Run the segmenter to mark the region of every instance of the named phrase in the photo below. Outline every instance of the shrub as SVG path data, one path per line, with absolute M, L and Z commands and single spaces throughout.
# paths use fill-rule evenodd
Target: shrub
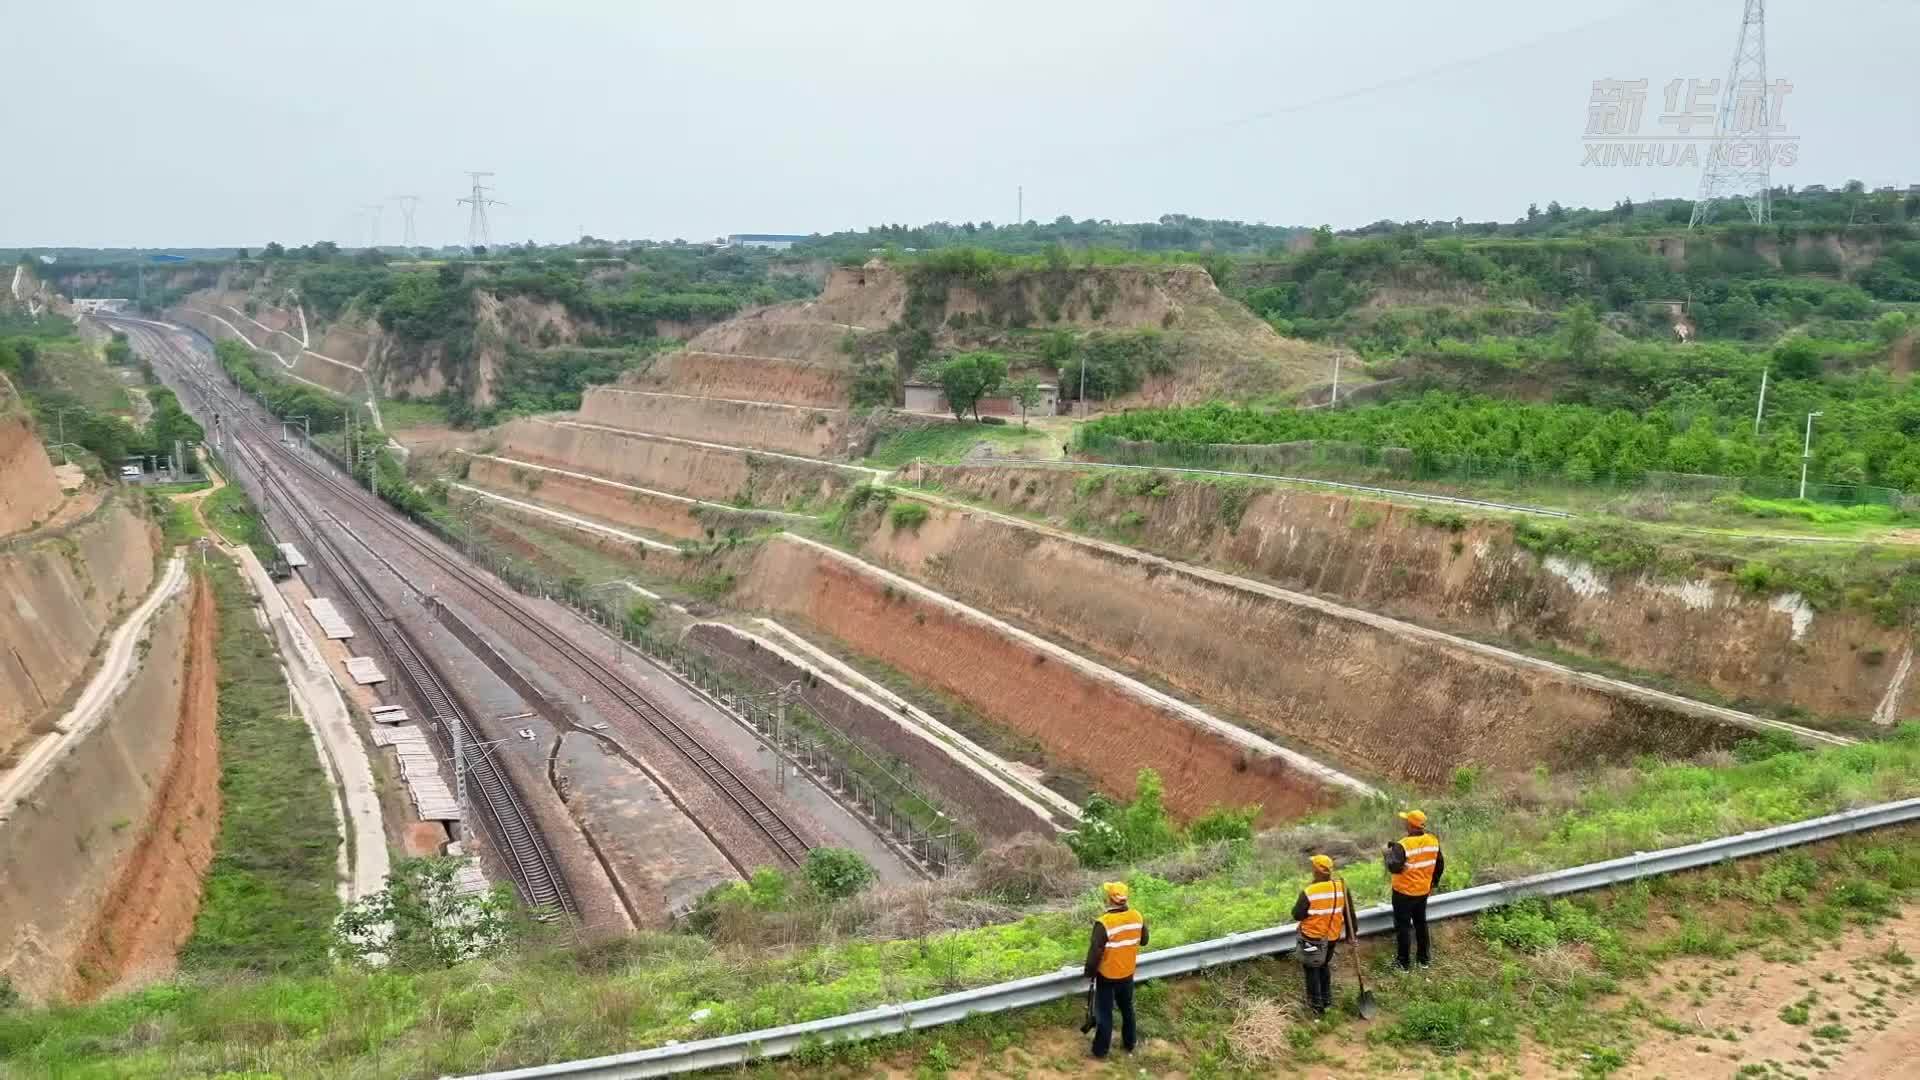
M 1082 873 L 1073 852 L 1060 843 L 1032 834 L 1024 834 L 983 850 L 969 869 L 973 879 L 984 892 L 1012 903 L 1024 903 L 1066 895 L 1078 887 Z
M 829 900 L 843 899 L 858 893 L 877 879 L 877 874 L 862 856 L 848 849 L 829 847 L 822 847 L 810 850 L 803 871 L 803 876 L 809 887 L 816 895 Z
M 903 501 L 892 506 L 889 516 L 894 529 L 916 530 L 928 519 L 929 511 L 925 504 L 912 501 Z
M 1260 806 L 1247 806 L 1239 808 L 1218 807 L 1194 820 L 1188 829 L 1188 839 L 1195 844 L 1210 844 L 1229 841 L 1250 840 L 1253 834 L 1254 823 L 1260 812 Z
M 1757 562 L 1749 562 L 1742 565 L 1734 574 L 1735 582 L 1748 591 L 1757 593 L 1764 592 L 1772 587 L 1774 580 L 1774 568 L 1768 564 Z
M 1103 867 L 1146 858 L 1173 850 L 1179 843 L 1178 833 L 1163 805 L 1163 783 L 1155 770 L 1143 769 L 1137 774 L 1135 798 L 1131 803 L 1119 804 L 1098 792 L 1090 798 L 1084 810 L 1082 827 L 1066 835 L 1065 842 L 1086 867 Z

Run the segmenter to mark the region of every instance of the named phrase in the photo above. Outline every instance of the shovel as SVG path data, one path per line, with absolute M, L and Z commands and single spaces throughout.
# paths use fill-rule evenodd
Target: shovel
M 1364 1020 L 1372 1020 L 1378 1012 L 1377 1002 L 1373 994 L 1366 989 L 1364 981 L 1364 962 L 1360 952 L 1357 928 L 1357 918 L 1353 908 L 1350 894 L 1348 894 L 1347 907 L 1347 937 L 1353 948 L 1353 964 L 1359 988 L 1359 994 L 1356 1005 L 1359 1016 Z M 1341 881 L 1343 892 L 1345 891 L 1345 882 Z
M 1096 1023 L 1094 1012 L 1094 1004 L 1095 984 L 1091 979 L 1088 984 L 1085 1008 L 1085 1015 L 1079 1032 L 1084 1035 L 1093 1029 Z

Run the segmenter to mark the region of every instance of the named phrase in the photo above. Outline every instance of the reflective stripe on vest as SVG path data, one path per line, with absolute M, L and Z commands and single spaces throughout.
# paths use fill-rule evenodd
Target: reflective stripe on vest
M 1407 860 L 1404 869 L 1392 877 L 1392 891 L 1411 896 L 1426 896 L 1432 891 L 1433 871 L 1439 856 L 1439 840 L 1429 832 L 1401 837 L 1399 842 L 1406 854 Z
M 1134 973 L 1145 921 L 1138 912 L 1126 910 L 1101 914 L 1098 921 L 1105 926 L 1107 935 L 1105 948 L 1097 969 L 1099 976 L 1111 979 L 1130 978 Z
M 1331 880 L 1307 884 L 1304 891 L 1309 903 L 1309 914 L 1299 925 L 1298 932 L 1302 935 L 1325 941 L 1337 940 L 1344 934 L 1346 897 L 1344 889 L 1339 881 Z

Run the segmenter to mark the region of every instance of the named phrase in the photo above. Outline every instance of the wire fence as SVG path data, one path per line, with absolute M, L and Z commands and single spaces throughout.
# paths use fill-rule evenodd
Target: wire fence
M 784 700 L 782 692 L 748 694 L 705 652 L 643 629 L 618 605 L 595 594 L 600 588 L 577 578 L 557 576 L 498 550 L 470 530 L 455 529 L 431 515 L 408 514 L 411 519 L 519 593 L 566 605 L 680 678 L 750 728 L 786 762 L 806 773 L 843 807 L 892 840 L 894 845 L 935 876 L 943 875 L 969 857 L 973 846 L 948 816 L 904 776 L 868 755 L 854 740 L 818 714 Z
M 1795 499 L 1802 496 L 1798 478 L 1747 477 L 1640 470 L 1622 471 L 1545 465 L 1521 459 L 1500 459 L 1481 456 L 1417 454 L 1412 449 L 1314 440 L 1272 444 L 1210 444 L 1137 441 L 1081 431 L 1073 449 L 1096 460 L 1120 464 L 1208 469 L 1269 475 L 1298 475 L 1357 483 L 1423 485 L 1453 489 L 1498 489 L 1512 491 L 1560 491 L 1584 496 L 1650 492 L 1710 498 L 1723 494 L 1766 499 Z M 1904 511 L 1920 510 L 1920 496 L 1883 486 L 1809 481 L 1805 486 L 1806 500 L 1839 505 L 1882 505 Z

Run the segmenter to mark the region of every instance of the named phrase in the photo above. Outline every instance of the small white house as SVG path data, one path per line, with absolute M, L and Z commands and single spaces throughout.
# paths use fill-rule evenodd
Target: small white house
M 940 385 L 917 379 L 907 381 L 904 390 L 904 409 L 909 412 L 950 415 L 951 411 Z M 1019 403 L 1004 391 L 980 399 L 978 411 L 980 415 L 1019 418 L 1021 414 Z M 1026 414 L 1030 417 L 1043 417 L 1056 415 L 1058 408 L 1057 386 L 1052 383 L 1040 383 L 1040 401 Z
M 787 250 L 796 242 L 807 239 L 807 235 L 799 234 L 729 234 L 726 238 L 726 246 L 756 248 L 775 250 Z

